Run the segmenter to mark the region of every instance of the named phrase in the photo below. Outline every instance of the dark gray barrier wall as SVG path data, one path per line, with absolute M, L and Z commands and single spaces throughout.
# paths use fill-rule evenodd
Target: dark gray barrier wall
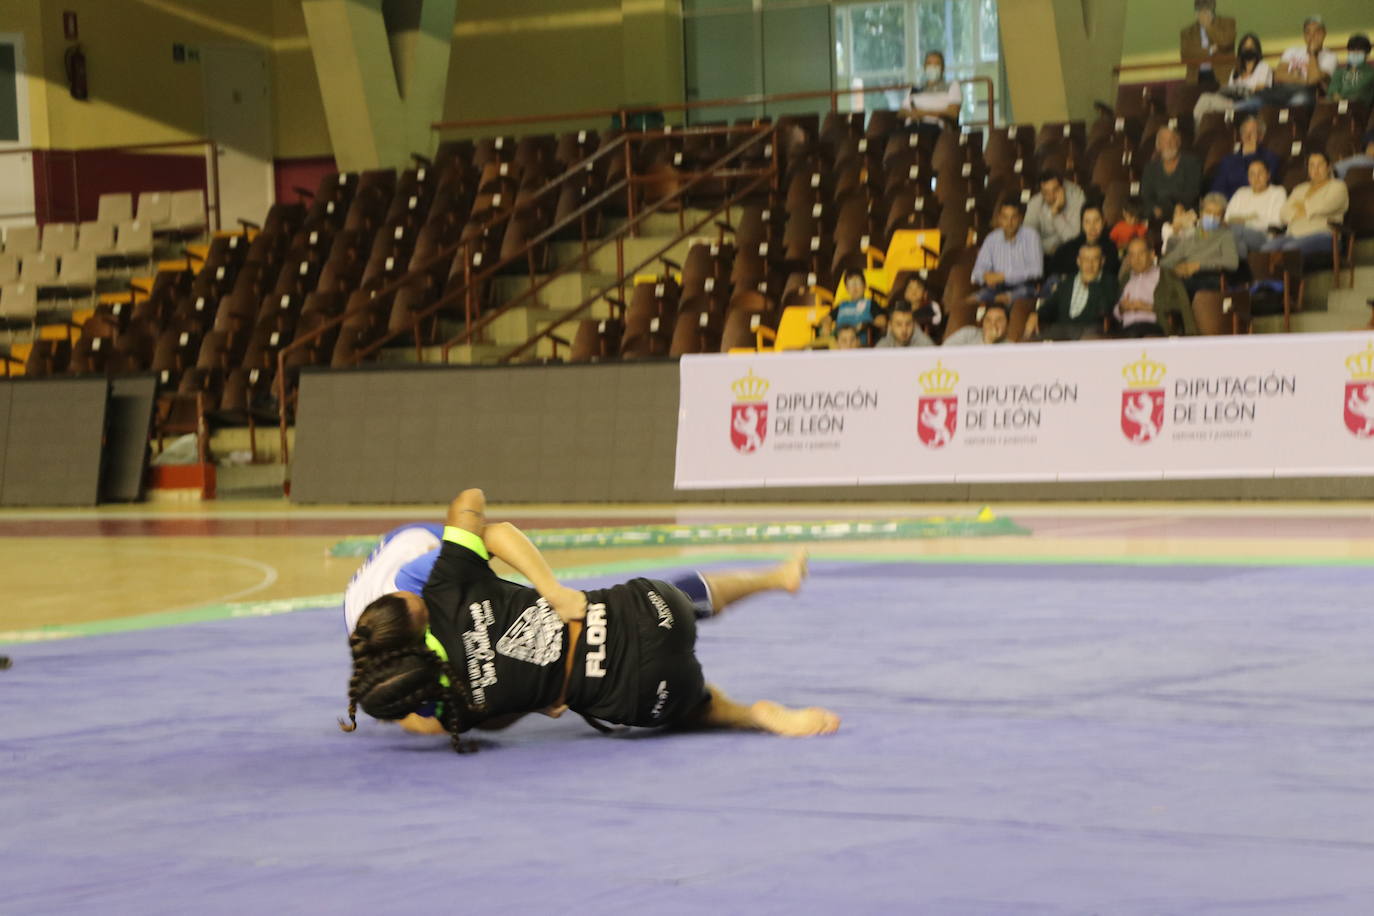
M 292 499 L 307 503 L 430 503 L 446 501 L 466 486 L 482 486 L 491 499 L 506 502 L 605 501 L 644 502 L 700 501 L 871 500 L 966 501 L 1151 499 L 1374 499 L 1374 477 L 1097 483 L 963 484 L 675 491 L 673 487 L 679 376 L 676 362 L 595 365 L 473 368 L 421 367 L 306 372 L 302 375 L 292 476 Z
M 0 382 L 0 506 L 68 506 L 95 505 L 98 499 L 109 385 L 105 378 L 88 379 L 22 380 Z
M 157 376 L 149 374 L 145 376 L 118 377 L 111 381 L 107 439 L 101 494 L 101 501 L 131 502 L 142 500 L 145 487 L 149 455 L 149 443 L 157 392 Z

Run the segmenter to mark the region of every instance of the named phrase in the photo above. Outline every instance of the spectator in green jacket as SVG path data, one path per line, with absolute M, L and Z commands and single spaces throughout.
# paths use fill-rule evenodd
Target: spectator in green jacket
M 1347 44 L 1346 64 L 1335 70 L 1328 88 L 1328 96 L 1335 100 L 1346 100 L 1352 103 L 1368 106 L 1374 103 L 1374 67 L 1369 60 L 1371 41 L 1365 34 L 1358 33 L 1351 36 Z
M 1075 339 L 1087 336 L 1100 337 L 1105 331 L 1106 323 L 1118 302 L 1118 278 L 1103 273 L 1104 258 L 1101 244 L 1086 244 L 1080 248 L 1077 259 L 1078 271 L 1071 280 L 1066 279 L 1028 318 L 1023 338 L 1039 333 L 1044 338 Z

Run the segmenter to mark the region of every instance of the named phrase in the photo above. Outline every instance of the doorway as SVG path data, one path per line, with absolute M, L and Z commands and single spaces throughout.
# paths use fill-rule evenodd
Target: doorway
M 217 223 L 225 230 L 236 229 L 241 219 L 261 225 L 273 200 L 274 191 L 271 86 L 267 54 L 259 48 L 234 45 L 201 47 L 207 135 L 213 142 L 218 156 L 219 199 L 221 211 Z M 216 222 L 215 215 L 211 214 L 212 225 Z
M 0 33 L 0 227 L 15 225 L 32 225 L 36 220 L 33 154 L 29 149 L 31 145 L 27 79 L 22 34 Z

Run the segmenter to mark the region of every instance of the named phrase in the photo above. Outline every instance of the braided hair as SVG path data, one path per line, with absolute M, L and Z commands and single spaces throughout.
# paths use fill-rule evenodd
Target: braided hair
M 476 746 L 460 741 L 460 735 L 479 721 L 481 710 L 473 706 L 466 684 L 449 663 L 426 646 L 422 633 L 415 633 L 405 601 L 397 595 L 386 595 L 369 605 L 349 639 L 353 668 L 348 689 L 348 720 L 338 719 L 341 730 L 352 733 L 356 728 L 356 714 L 359 708 L 372 717 L 383 720 L 399 720 L 430 703 L 437 703 L 437 720 L 450 735 L 453 748 L 458 753 L 473 752 Z

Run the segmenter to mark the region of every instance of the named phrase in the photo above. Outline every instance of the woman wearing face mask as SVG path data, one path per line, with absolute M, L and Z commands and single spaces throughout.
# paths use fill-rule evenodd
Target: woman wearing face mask
M 922 83 L 912 88 L 900 112 L 905 117 L 908 130 L 937 137 L 947 124 L 957 125 L 962 101 L 961 89 L 957 80 L 948 79 L 945 73 L 945 62 L 943 52 L 930 50 L 925 57 Z
M 1270 88 L 1273 82 L 1273 73 L 1268 64 L 1264 62 L 1262 46 L 1259 37 L 1253 32 L 1243 36 L 1239 44 L 1235 66 L 1225 87 L 1216 92 L 1203 93 L 1199 98 L 1194 111 L 1195 121 L 1200 121 L 1205 114 L 1215 111 L 1257 111 L 1262 104 L 1256 94 Z
M 1328 96 L 1335 101 L 1345 100 L 1355 104 L 1367 106 L 1374 105 L 1374 66 L 1368 61 L 1372 43 L 1366 35 L 1358 33 L 1351 36 L 1347 44 L 1347 64 L 1336 69 L 1328 89 Z

